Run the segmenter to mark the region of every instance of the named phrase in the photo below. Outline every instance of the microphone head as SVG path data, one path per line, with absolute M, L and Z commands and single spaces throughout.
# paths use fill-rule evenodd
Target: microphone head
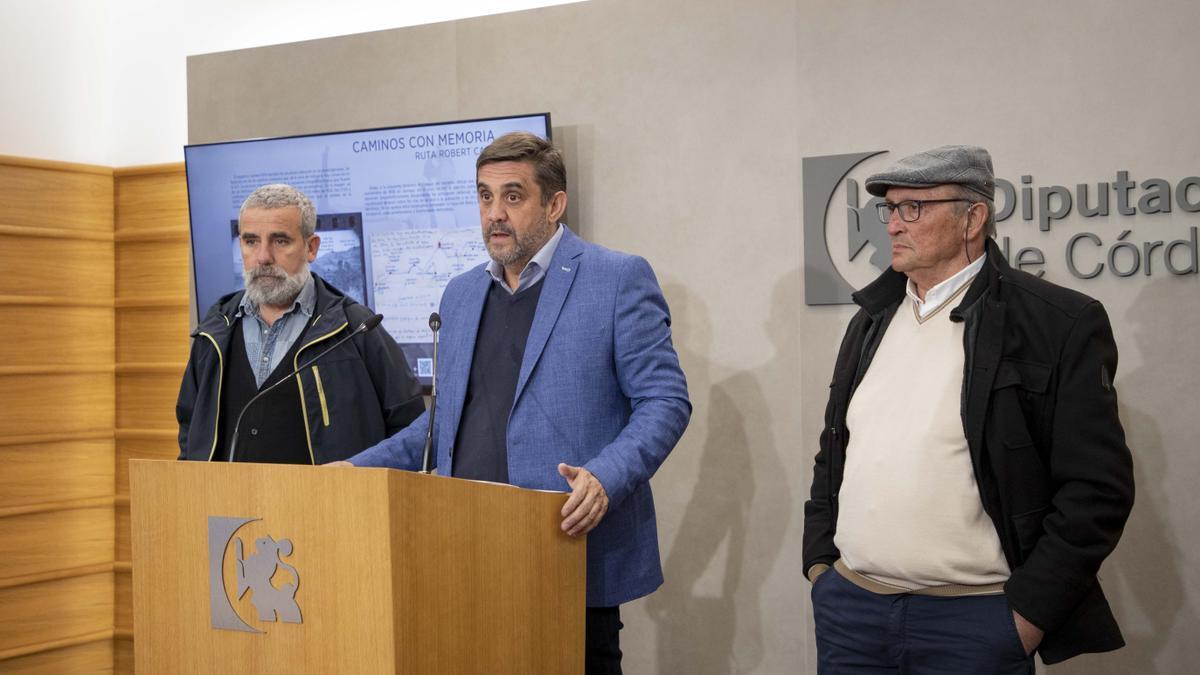
M 430 314 L 428 322 L 430 329 L 435 332 L 439 330 L 441 325 L 441 320 L 440 316 L 436 311 Z
M 372 330 L 378 326 L 384 318 L 382 314 L 376 314 L 367 319 L 360 325 L 359 330 L 366 332 Z

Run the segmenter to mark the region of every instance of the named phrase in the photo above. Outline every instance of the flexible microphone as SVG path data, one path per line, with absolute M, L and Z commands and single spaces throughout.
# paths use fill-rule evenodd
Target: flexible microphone
M 383 319 L 383 314 L 375 314 L 362 322 L 354 330 L 314 357 L 295 369 L 285 377 L 263 390 L 250 399 L 241 410 L 236 420 L 232 439 L 230 443 L 229 462 L 235 461 L 235 454 L 238 438 L 238 433 L 243 416 L 256 401 L 306 368 L 331 351 L 357 335 L 365 333 L 377 327 Z
M 434 425 L 436 409 L 437 391 L 438 336 L 441 324 L 441 318 L 437 312 L 432 312 L 429 318 L 429 326 L 433 335 L 432 367 L 431 376 L 431 405 L 429 410 L 427 434 L 424 446 L 421 473 L 427 474 L 431 473 L 432 447 L 432 436 L 434 429 Z

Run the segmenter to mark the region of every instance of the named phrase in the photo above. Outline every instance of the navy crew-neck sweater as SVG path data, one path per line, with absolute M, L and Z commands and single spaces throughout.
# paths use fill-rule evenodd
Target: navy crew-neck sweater
M 543 283 L 539 282 L 512 295 L 497 282 L 492 283 L 483 309 L 476 341 L 462 415 L 453 454 L 452 475 L 456 477 L 504 483 L 508 482 L 508 453 L 506 433 L 524 352 Z
M 264 463 L 312 464 L 298 387 L 284 384 L 254 403 L 243 417 L 236 449 L 236 461 Z M 214 454 L 215 459 L 227 460 L 233 436 L 233 427 L 239 413 L 255 395 L 291 373 L 296 355 L 311 324 L 311 319 L 290 347 L 276 368 L 259 388 L 256 383 L 252 365 L 248 359 L 244 345 L 243 322 L 251 319 L 244 317 L 236 320 L 230 341 L 229 356 L 225 364 L 225 376 L 219 411 L 220 443 Z

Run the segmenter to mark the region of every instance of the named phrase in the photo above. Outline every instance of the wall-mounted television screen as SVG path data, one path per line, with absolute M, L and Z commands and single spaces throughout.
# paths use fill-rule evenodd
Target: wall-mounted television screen
M 437 307 L 448 279 L 488 259 L 480 228 L 475 185 L 475 158 L 493 139 L 511 131 L 526 131 L 550 139 L 550 113 L 310 135 L 185 146 L 196 306 L 200 317 L 223 295 L 243 287 L 243 266 L 237 239 L 238 207 L 255 188 L 270 183 L 287 183 L 307 194 L 318 212 L 317 233 L 322 240 L 312 270 L 344 293 L 384 315 L 383 327 L 400 343 L 414 372 L 428 387 L 431 373 L 431 338 L 427 318 Z

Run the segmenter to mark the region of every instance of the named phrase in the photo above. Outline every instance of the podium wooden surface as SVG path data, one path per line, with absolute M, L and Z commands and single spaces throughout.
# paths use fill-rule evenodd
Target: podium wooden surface
M 566 537 L 559 528 L 565 495 L 384 469 L 134 460 L 130 463 L 135 649 L 135 669 L 143 673 L 579 673 L 583 672 L 586 561 L 584 540 Z M 291 542 L 291 555 L 279 555 L 300 577 L 295 596 L 303 622 L 261 621 L 250 591 L 237 598 L 237 539 L 242 540 L 244 559 L 257 552 L 256 540 L 267 536 Z M 239 619 L 258 633 L 213 628 L 210 577 L 209 517 L 250 519 L 215 549 L 223 570 L 223 593 Z M 284 566 L 271 579 L 276 589 L 295 582 Z

